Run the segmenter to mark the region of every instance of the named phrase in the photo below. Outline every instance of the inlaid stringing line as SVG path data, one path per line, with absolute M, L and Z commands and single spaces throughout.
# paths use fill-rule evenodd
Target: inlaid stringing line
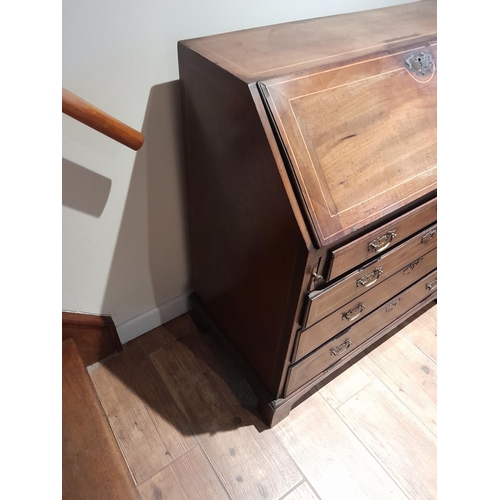
M 320 191 L 330 218 L 337 217 L 341 214 L 382 195 L 394 189 L 435 169 L 436 165 L 406 180 L 364 200 L 335 214 L 332 214 L 319 178 L 297 118 L 294 110 L 291 104 L 291 101 L 299 98 L 321 93 L 330 90 L 365 81 L 385 75 L 402 71 L 407 71 L 406 67 L 377 74 L 366 78 L 346 83 L 325 89 L 291 98 L 288 98 L 279 92 L 278 93 L 287 100 L 288 104 L 306 151 Z M 319 220 L 300 169 L 297 170 L 301 181 L 302 187 L 310 203 L 309 205 L 312 211 L 312 215 L 323 240 L 330 238 L 340 231 L 334 232 L 325 238 L 320 225 Z M 371 62 L 380 59 L 391 57 L 412 51 L 403 51 L 398 53 L 371 59 L 368 61 L 364 61 L 355 63 L 338 68 L 326 70 L 322 72 L 315 73 L 314 76 L 323 73 L 334 71 L 352 66 Z M 279 113 L 277 113 L 282 130 L 285 136 L 296 166 L 298 164 L 297 159 L 293 150 L 292 144 L 289 139 Z M 286 82 L 283 81 L 268 85 L 274 87 Z M 304 77 L 300 77 L 286 81 L 287 82 L 310 77 L 310 75 Z M 357 222 L 361 222 L 372 218 L 376 214 L 371 214 L 370 216 Z M 425 82 L 416 81 L 419 83 L 428 83 L 434 77 L 434 71 L 430 79 Z M 418 47 L 413 49 L 413 51 L 421 49 L 425 47 Z M 424 188 L 418 192 L 428 189 Z M 430 45 L 433 46 L 437 45 L 437 43 Z M 274 89 L 275 93 L 278 90 Z
M 330 59 L 349 54 L 388 45 L 395 43 L 402 42 L 414 39 L 428 36 L 436 34 L 436 32 L 428 33 L 394 41 L 361 48 L 353 50 L 309 60 L 277 67 L 274 68 L 253 73 L 243 68 L 234 62 L 223 56 L 206 45 L 203 48 L 237 68 L 247 75 L 252 76 L 273 72 L 278 70 L 315 62 L 323 60 Z M 360 63 L 352 63 L 356 65 Z M 342 67 L 348 67 L 347 65 Z
M 400 71 L 407 71 L 406 68 L 400 68 L 375 75 L 359 80 L 324 89 L 290 99 L 288 101 L 289 106 L 306 151 L 320 191 L 330 218 L 337 216 L 349 210 L 389 191 L 400 185 L 401 185 L 424 173 L 433 169 L 433 167 L 413 177 L 363 201 L 334 214 L 331 211 L 312 159 L 299 123 L 290 101 L 300 98 L 301 97 L 313 95 L 346 86 L 358 83 L 382 76 Z M 293 154 L 293 148 L 289 142 L 295 162 L 296 160 L 295 154 Z M 307 187 L 304 183 L 304 190 L 307 192 Z M 281 125 L 283 125 L 280 118 Z
M 317 184 L 322 195 L 327 210 L 331 218 L 338 217 L 343 213 L 348 211 L 373 199 L 379 197 L 392 190 L 437 168 L 437 166 L 434 166 L 410 178 L 404 180 L 404 181 L 394 185 L 389 188 L 360 202 L 344 209 L 333 215 L 330 209 L 315 167 L 306 144 L 303 134 L 294 111 L 289 100 L 288 102 L 292 113 L 308 156 L 311 166 L 316 178 Z M 296 165 L 298 164 L 290 142 L 289 142 Z M 310 205 L 314 212 L 315 219 L 317 220 L 317 216 L 314 209 L 313 205 Z M 304 182 L 304 188 L 307 194 L 308 191 L 306 184 Z M 337 233 L 332 233 L 328 238 Z M 307 198 L 310 200 L 309 193 Z M 283 125 L 280 118 L 280 121 L 283 128 Z M 302 183 L 303 179 L 301 174 Z
M 399 200 L 390 205 L 386 206 L 382 209 L 378 211 L 371 214 L 367 217 L 363 219 L 358 220 L 357 223 L 363 222 L 372 219 L 385 210 L 394 206 L 401 205 L 401 202 L 409 198 L 412 199 L 416 199 L 418 194 L 423 191 L 427 191 L 430 188 L 438 184 L 435 182 L 419 190 L 414 192 L 403 198 L 397 199 Z M 336 234 L 341 231 L 337 231 L 336 233 L 333 233 L 326 238 L 330 238 Z M 432 170 L 431 168 L 427 171 Z M 353 226 L 352 225 L 347 227 L 349 227 Z M 349 229 L 345 228 L 343 229 Z M 437 167 L 432 167 L 435 168 Z
M 342 84 L 313 92 L 306 94 L 301 95 L 288 99 L 291 101 L 304 97 L 308 97 L 317 94 L 332 90 L 350 85 L 356 84 L 362 82 L 375 78 L 389 74 L 401 71 L 407 71 L 406 68 L 397 68 L 399 69 L 392 70 L 374 75 L 366 78 Z
M 290 100 L 287 101 L 296 123 L 303 143 L 313 170 L 324 201 L 329 214 L 331 218 L 335 215 L 331 211 L 327 200 L 323 190 L 321 186 L 321 183 L 312 159 L 300 126 L 297 119 L 296 115 L 291 104 Z M 307 186 L 306 189 L 307 191 Z
M 316 178 L 318 186 L 324 201 L 327 210 L 331 218 L 338 217 L 343 213 L 348 211 L 373 199 L 379 197 L 388 192 L 396 188 L 437 168 L 436 165 L 418 174 L 375 195 L 345 209 L 336 214 L 332 214 L 327 201 L 307 146 L 296 116 L 289 99 L 287 100 L 305 148 L 307 152 L 311 166 Z M 340 231 L 335 232 L 325 237 L 322 231 L 321 225 L 315 210 L 305 182 L 300 169 L 294 169 L 299 175 L 302 187 L 309 201 L 309 205 L 312 211 L 312 215 L 324 241 L 338 233 Z M 295 164 L 299 166 L 293 149 L 291 141 L 289 139 L 279 113 L 276 113 L 280 123 L 280 127 L 284 134 Z M 376 214 L 372 214 L 365 219 L 358 221 L 359 223 L 371 218 Z M 389 73 L 396 71 L 404 70 L 404 68 L 390 71 Z M 273 106 L 277 112 L 273 99 L 272 98 Z M 375 78 L 374 77 L 367 77 L 367 79 Z
M 300 179 L 300 184 L 303 191 L 306 195 L 309 202 L 308 206 L 312 208 L 312 215 L 316 223 L 316 226 L 320 233 L 323 240 L 325 239 L 318 218 L 314 209 L 314 206 L 309 194 L 300 169 L 293 169 L 299 175 Z M 270 95 L 269 101 L 271 102 L 275 112 L 274 116 L 278 118 L 280 126 L 280 129 L 284 135 L 288 146 L 286 149 L 289 150 L 293 157 L 294 165 L 298 165 L 298 163 L 293 150 L 291 141 L 289 139 L 285 128 L 281 119 L 280 115 L 277 111 L 274 101 Z
M 374 195 L 358 203 L 339 212 L 337 215 L 339 215 L 354 208 L 382 195 L 392 190 L 397 187 L 402 185 L 427 173 L 437 168 L 436 164 L 435 166 L 431 167 L 424 171 L 419 173 L 410 178 L 404 180 L 404 181 L 394 185 L 389 188 Z
M 308 60 L 305 64 L 318 61 L 332 58 L 337 57 L 348 54 L 371 49 L 396 43 L 432 35 L 438 33 L 436 32 L 429 33 L 418 35 L 404 39 L 396 40 L 392 42 L 387 42 L 354 50 L 323 57 L 315 59 Z M 282 66 L 254 73 L 248 73 L 253 76 L 254 75 L 272 72 L 277 70 L 304 64 L 304 62 L 300 62 L 289 65 Z
M 405 68 L 408 73 L 417 83 L 421 84 L 425 84 L 430 82 L 433 78 L 436 70 L 434 69 L 429 79 L 424 81 L 421 81 L 414 77 L 411 73 L 407 68 Z
M 281 80 L 274 82 L 266 82 L 267 87 L 272 87 L 280 85 L 286 83 L 312 77 L 326 73 L 336 71 L 355 66 L 362 64 L 368 63 L 382 59 L 393 57 L 402 54 L 409 53 L 413 51 L 420 50 L 425 48 L 428 46 L 420 46 L 414 48 L 410 50 L 406 50 L 390 54 L 356 62 L 334 68 L 330 68 L 325 70 L 313 73 L 313 75 L 306 75 L 300 76 L 286 80 Z M 430 46 L 438 45 L 436 44 L 431 45 Z

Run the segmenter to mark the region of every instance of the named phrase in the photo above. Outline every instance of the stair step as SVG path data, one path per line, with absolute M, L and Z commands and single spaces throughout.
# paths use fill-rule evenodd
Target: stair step
M 140 499 L 134 482 L 107 420 L 94 387 L 73 340 L 69 339 L 62 342 L 62 496 L 64 500 L 119 500 Z

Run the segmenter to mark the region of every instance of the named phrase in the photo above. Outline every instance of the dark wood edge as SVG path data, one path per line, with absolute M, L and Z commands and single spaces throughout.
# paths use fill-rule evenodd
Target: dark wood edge
M 80 355 L 79 356 L 78 348 L 74 339 L 75 338 L 68 338 L 62 341 L 63 355 L 64 357 L 65 352 L 70 353 L 75 355 L 75 359 L 79 369 L 84 373 L 86 377 L 89 376 L 84 363 Z
M 216 341 L 221 343 L 231 354 L 234 358 L 243 375 L 244 375 L 258 399 L 272 400 L 274 398 L 269 391 L 264 385 L 258 376 L 243 359 L 235 347 L 230 344 L 222 332 L 222 330 L 212 318 L 206 310 L 203 304 L 196 293 L 194 292 L 190 294 L 188 299 L 190 312 L 189 313 L 195 325 L 200 331 L 207 332 L 214 334 Z
M 123 352 L 123 346 L 121 342 L 114 322 L 111 316 L 107 315 L 97 315 L 62 311 L 62 326 L 63 338 L 66 327 L 77 327 L 83 331 L 87 328 L 93 328 L 102 330 L 104 334 L 109 336 L 117 352 Z
M 294 183 L 290 180 L 296 175 L 291 165 L 286 165 L 284 159 L 287 154 L 279 134 L 277 134 L 277 127 L 274 123 L 274 118 L 267 106 L 267 101 L 260 88 L 259 83 L 251 83 L 248 85 L 250 93 L 255 105 L 262 127 L 267 138 L 288 198 L 306 246 L 309 251 L 314 250 L 315 246 L 312 241 L 307 219 L 310 216 L 307 210 L 300 202 L 300 196 L 297 196 L 296 189 L 298 189 L 298 183 L 296 179 Z
M 278 165 L 283 167 L 288 176 L 290 186 L 295 198 L 293 205 L 297 206 L 302 216 L 301 221 L 301 231 L 302 229 L 302 224 L 306 226 L 308 235 L 306 241 L 309 249 L 316 249 L 322 247 L 319 239 L 315 224 L 306 203 L 305 196 L 284 141 L 278 127 L 272 107 L 269 93 L 265 84 L 259 81 L 256 87 L 259 93 L 264 110 L 272 130 L 273 146 L 275 145 L 279 153 L 274 156 Z M 273 154 L 275 154 L 274 147 Z

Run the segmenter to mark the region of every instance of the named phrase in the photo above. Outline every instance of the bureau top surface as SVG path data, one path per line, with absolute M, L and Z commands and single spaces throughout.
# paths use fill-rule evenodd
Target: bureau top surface
M 179 42 L 243 80 L 249 82 L 290 74 L 325 65 L 342 65 L 357 58 L 369 57 L 377 53 L 393 52 L 412 43 L 435 36 L 437 30 L 436 15 L 436 2 L 432 0 L 421 1 L 386 8 L 332 16 L 257 28 L 187 40 Z

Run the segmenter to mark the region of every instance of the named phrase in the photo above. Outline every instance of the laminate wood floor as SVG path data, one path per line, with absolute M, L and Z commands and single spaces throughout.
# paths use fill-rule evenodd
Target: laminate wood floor
M 186 314 L 126 344 L 124 352 L 88 369 L 107 417 L 142 500 L 280 499 L 293 500 L 318 499 L 436 499 L 436 376 L 437 306 L 433 303 L 402 325 L 385 342 L 376 344 L 367 355 L 344 369 L 340 375 L 319 385 L 303 403 L 292 410 L 291 415 L 272 429 L 267 429 L 256 415 L 256 401 L 252 391 L 229 356 L 210 334 L 199 332 Z

